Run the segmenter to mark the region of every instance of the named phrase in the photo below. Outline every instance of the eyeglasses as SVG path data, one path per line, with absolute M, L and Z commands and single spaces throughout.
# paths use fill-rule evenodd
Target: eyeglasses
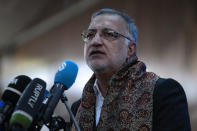
M 118 39 L 119 37 L 123 37 L 131 41 L 132 41 L 130 38 L 124 35 L 117 32 L 112 29 L 108 28 L 105 28 L 101 30 L 101 32 L 100 36 L 101 36 L 105 39 L 111 41 Z M 86 29 L 88 30 L 84 30 L 81 35 L 83 40 L 85 43 L 89 43 L 96 35 L 97 31 L 97 29 Z

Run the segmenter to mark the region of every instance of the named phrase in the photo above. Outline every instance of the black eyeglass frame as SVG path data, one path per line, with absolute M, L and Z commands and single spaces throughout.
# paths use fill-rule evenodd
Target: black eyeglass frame
M 101 30 L 107 30 L 112 31 L 117 35 L 125 38 L 131 41 L 132 41 L 130 38 L 114 30 L 110 28 L 104 28 Z M 81 34 L 83 41 L 86 42 L 84 39 L 85 38 L 87 38 L 84 34 L 85 31 L 92 30 L 96 30 L 97 32 L 97 29 L 86 29 L 88 30 L 84 30 Z M 95 32 L 95 34 L 96 34 L 96 33 Z M 95 36 L 94 35 L 94 37 L 95 37 Z

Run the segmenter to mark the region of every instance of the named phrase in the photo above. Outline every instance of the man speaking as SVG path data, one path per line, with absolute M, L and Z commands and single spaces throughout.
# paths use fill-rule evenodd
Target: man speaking
M 185 93 L 181 85 L 173 79 L 168 79 L 160 78 L 157 74 L 150 72 L 146 72 L 146 64 L 138 59 L 136 50 L 138 33 L 137 28 L 134 22 L 127 14 L 111 9 L 101 9 L 93 14 L 88 29 L 82 32 L 82 38 L 84 41 L 84 56 L 87 63 L 94 73 L 85 86 L 82 96 L 81 103 L 77 112 L 76 118 L 80 128 L 83 131 L 147 131 L 191 131 L 187 102 Z M 75 130 L 74 125 L 72 130 Z

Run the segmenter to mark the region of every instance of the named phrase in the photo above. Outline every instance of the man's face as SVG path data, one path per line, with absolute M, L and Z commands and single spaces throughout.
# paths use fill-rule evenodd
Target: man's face
M 126 23 L 123 18 L 117 15 L 109 14 L 103 14 L 95 17 L 91 22 L 88 29 L 91 29 L 96 30 L 96 35 L 92 39 L 92 40 L 86 43 L 85 42 L 84 52 L 84 56 L 87 63 L 90 68 L 95 72 L 103 71 L 101 72 L 110 71 L 117 71 L 122 65 L 125 61 L 128 55 L 128 47 L 126 42 L 129 42 L 123 37 L 118 37 L 115 39 L 106 39 L 106 37 L 102 34 L 103 29 L 111 29 L 126 36 L 128 36 L 128 32 L 127 30 Z

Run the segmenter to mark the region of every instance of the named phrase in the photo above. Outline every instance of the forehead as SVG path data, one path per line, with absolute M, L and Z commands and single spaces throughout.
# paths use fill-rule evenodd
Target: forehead
M 103 14 L 99 15 L 92 19 L 89 26 L 89 30 L 91 28 L 99 29 L 106 28 L 110 28 L 118 31 L 122 31 L 127 29 L 127 25 L 126 27 L 127 24 L 124 19 L 120 16 L 115 14 Z

